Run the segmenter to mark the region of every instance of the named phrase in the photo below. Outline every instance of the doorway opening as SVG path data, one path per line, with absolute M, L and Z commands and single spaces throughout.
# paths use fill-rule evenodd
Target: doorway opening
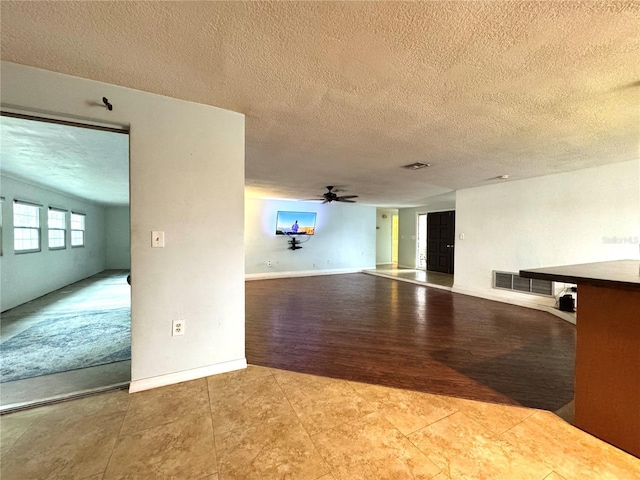
M 447 211 L 445 212 L 435 212 L 427 214 L 427 244 L 426 267 L 427 271 L 437 272 L 452 275 L 454 271 L 455 222 L 455 211 Z
M 394 214 L 392 217 L 392 264 L 397 265 L 398 263 L 399 234 L 399 230 L 398 215 Z
M 418 214 L 417 221 L 416 258 L 416 268 L 419 270 L 426 270 L 427 264 L 427 214 Z
M 450 210 L 445 212 L 421 213 L 417 214 L 416 225 L 416 273 L 428 284 L 453 287 L 454 262 L 455 212 Z
M 4 226 L 0 258 L 2 290 L 1 308 L 2 386 L 0 390 L 0 411 L 6 412 L 27 406 L 128 385 L 130 378 L 131 339 L 130 288 L 126 278 L 130 272 L 129 167 L 129 130 L 1 112 L 0 133 L 3 139 L 0 157 L 2 161 L 1 176 L 4 200 L 1 204 Z

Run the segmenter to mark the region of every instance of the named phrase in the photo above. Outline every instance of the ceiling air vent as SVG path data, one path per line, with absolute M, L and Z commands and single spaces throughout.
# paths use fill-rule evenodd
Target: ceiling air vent
M 519 292 L 545 296 L 553 296 L 554 292 L 553 282 L 545 280 L 532 279 L 521 277 L 516 273 L 510 272 L 506 272 L 494 271 L 494 279 L 493 286 L 494 288 L 510 290 Z
M 405 165 L 402 168 L 410 170 L 415 170 L 431 166 L 431 164 L 418 162 L 416 162 L 411 164 Z

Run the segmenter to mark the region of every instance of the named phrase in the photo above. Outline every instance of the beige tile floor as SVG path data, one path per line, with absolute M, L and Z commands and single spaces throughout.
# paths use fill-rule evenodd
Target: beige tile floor
M 454 279 L 453 275 L 416 269 L 401 268 L 394 264 L 388 265 L 377 265 L 376 269 L 368 270 L 364 270 L 363 273 L 392 279 L 420 285 L 424 285 L 449 291 L 452 290 Z
M 248 369 L 130 395 L 124 390 L 1 416 L 1 479 L 30 480 L 60 478 L 100 480 L 123 479 L 310 479 L 454 479 L 619 480 L 640 478 L 640 460 L 580 431 L 549 412 L 470 401 L 252 366 Z

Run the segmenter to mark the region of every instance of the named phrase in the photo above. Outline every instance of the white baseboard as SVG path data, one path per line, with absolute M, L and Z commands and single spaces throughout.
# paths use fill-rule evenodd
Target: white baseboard
M 363 270 L 368 268 L 375 269 L 375 265 L 370 267 L 351 268 L 316 270 L 296 271 L 274 272 L 270 272 L 249 274 L 245 274 L 245 281 L 270 279 L 285 278 L 330 275 L 354 273 L 361 273 Z
M 552 306 L 512 297 L 505 297 L 495 293 L 489 293 L 482 290 L 476 290 L 458 286 L 454 284 L 452 292 L 504 303 L 543 311 L 554 315 L 566 321 L 575 325 L 576 323 L 576 315 L 561 311 Z
M 574 325 L 576 325 L 577 321 L 577 314 L 575 313 L 565 312 L 558 309 L 551 307 L 547 307 L 549 308 L 548 312 Z
M 214 375 L 247 368 L 246 358 L 240 359 L 188 370 L 154 377 L 136 380 L 132 380 L 129 386 L 129 393 L 133 393 L 160 387 L 174 384 Z

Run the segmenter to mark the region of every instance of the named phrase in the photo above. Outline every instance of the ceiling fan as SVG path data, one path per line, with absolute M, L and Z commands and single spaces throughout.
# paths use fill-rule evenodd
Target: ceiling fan
M 324 193 L 320 198 L 308 199 L 304 201 L 322 201 L 322 203 L 330 203 L 334 201 L 340 202 L 351 203 L 357 203 L 351 199 L 359 197 L 356 195 L 351 195 L 339 196 L 333 191 L 334 187 L 332 186 L 327 186 L 328 192 Z

